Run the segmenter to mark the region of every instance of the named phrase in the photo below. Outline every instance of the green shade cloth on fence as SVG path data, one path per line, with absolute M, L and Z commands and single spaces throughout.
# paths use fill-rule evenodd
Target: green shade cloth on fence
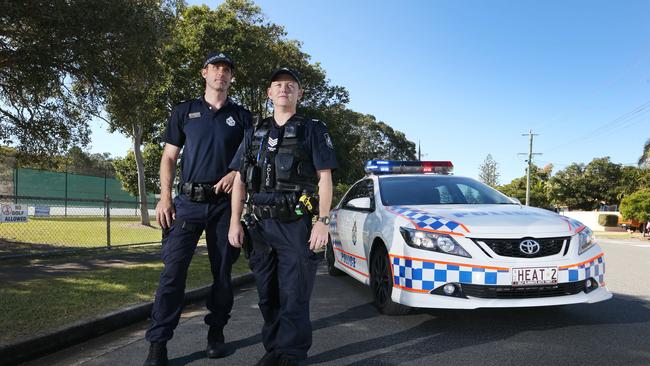
M 134 204 L 120 203 L 112 203 L 111 206 L 115 208 L 128 208 L 136 206 L 136 198 L 122 189 L 121 182 L 117 179 L 67 173 L 54 172 L 25 168 L 20 168 L 15 170 L 14 179 L 15 195 L 20 196 L 27 196 L 61 198 L 61 201 L 48 201 L 49 205 L 65 205 L 64 198 L 68 199 L 67 206 L 103 207 L 103 202 L 75 202 L 74 199 L 85 199 L 104 200 L 105 194 L 113 201 L 130 201 Z M 148 203 L 155 204 L 156 200 L 154 194 L 148 194 L 147 199 Z M 16 203 L 35 204 L 29 200 L 20 200 Z

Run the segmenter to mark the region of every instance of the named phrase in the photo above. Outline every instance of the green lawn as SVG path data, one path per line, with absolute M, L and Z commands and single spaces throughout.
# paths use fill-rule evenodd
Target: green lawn
M 0 286 L 0 342 L 5 342 L 15 338 L 47 331 L 82 319 L 100 315 L 127 306 L 152 300 L 157 286 L 160 272 L 163 266 L 159 259 L 112 268 L 83 271 L 74 275 L 60 276 L 30 280 L 8 285 Z M 211 283 L 211 277 L 207 253 L 196 253 L 191 265 L 187 283 L 187 290 Z M 247 261 L 242 257 L 234 264 L 233 275 L 249 272 Z M 32 261 L 39 261 L 39 265 L 48 260 L 62 261 L 62 258 L 39 260 L 19 260 L 2 265 L 25 265 Z
M 104 217 L 31 218 L 27 223 L 0 223 L 0 254 L 14 254 L 53 250 L 63 247 L 70 248 L 97 247 L 107 246 L 107 226 Z M 151 226 L 141 225 L 139 217 L 112 217 L 110 227 L 111 245 L 119 245 L 156 242 L 161 241 L 161 231 L 155 220 L 151 220 Z
M 631 238 L 639 239 L 644 239 L 642 233 L 637 232 L 631 233 L 626 231 L 622 232 L 612 232 L 598 231 L 593 232 L 597 238 L 618 239 L 633 239 Z M 648 239 L 647 233 L 645 239 Z

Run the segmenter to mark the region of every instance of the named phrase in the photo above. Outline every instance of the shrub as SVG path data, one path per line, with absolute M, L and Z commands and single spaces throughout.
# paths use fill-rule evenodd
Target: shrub
M 618 216 L 613 214 L 600 214 L 598 218 L 598 224 L 602 226 L 609 227 L 616 227 L 618 222 Z

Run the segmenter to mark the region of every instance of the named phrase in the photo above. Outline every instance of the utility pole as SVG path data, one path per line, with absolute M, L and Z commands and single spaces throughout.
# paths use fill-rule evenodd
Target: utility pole
M 530 197 L 530 178 L 532 163 L 532 159 L 533 155 L 543 155 L 540 153 L 533 153 L 533 137 L 540 134 L 533 134 L 531 129 L 528 134 L 520 134 L 523 136 L 529 136 L 529 153 L 520 153 L 517 155 L 528 155 L 528 159 L 526 160 L 528 164 L 527 169 L 526 194 L 525 205 L 529 207 Z
M 421 161 L 421 147 L 420 140 L 418 140 L 418 161 Z

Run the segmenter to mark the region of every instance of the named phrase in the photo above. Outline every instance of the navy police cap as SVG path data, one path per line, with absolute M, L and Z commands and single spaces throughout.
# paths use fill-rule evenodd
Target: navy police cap
M 281 67 L 273 72 L 270 79 L 271 81 L 272 82 L 276 80 L 279 75 L 285 74 L 291 76 L 298 84 L 301 88 L 301 80 L 299 74 L 296 70 L 286 67 Z
M 221 52 L 211 52 L 206 58 L 203 65 L 203 68 L 207 67 L 210 64 L 215 64 L 219 62 L 223 62 L 229 65 L 231 69 L 234 69 L 235 65 L 230 56 L 225 53 Z

